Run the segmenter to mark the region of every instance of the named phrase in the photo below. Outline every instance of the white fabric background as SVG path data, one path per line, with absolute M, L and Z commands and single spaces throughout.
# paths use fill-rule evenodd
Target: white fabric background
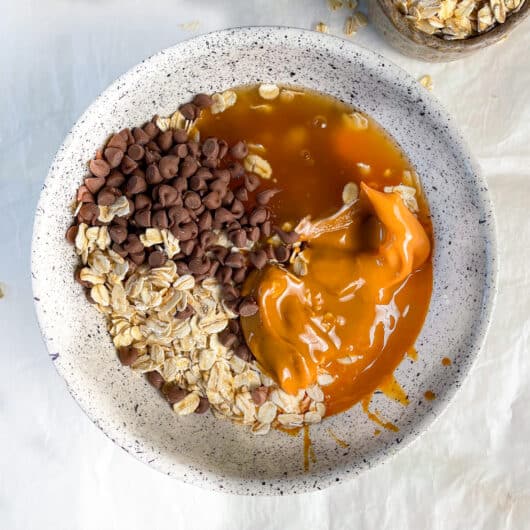
M 29 254 L 34 208 L 51 159 L 67 131 L 89 103 L 118 75 L 153 52 L 196 34 L 237 25 L 281 24 L 309 28 L 322 19 L 339 33 L 346 13 L 329 14 L 325 0 L 239 1 L 113 0 L 0 0 L 0 282 L 6 294 L 0 303 L 0 529 L 156 529 L 309 528 L 470 529 L 529 528 L 530 512 L 530 252 L 530 21 L 501 44 L 456 63 L 431 65 L 404 58 L 386 46 L 370 27 L 361 30 L 354 40 L 385 55 L 415 76 L 432 74 L 435 94 L 456 118 L 488 180 L 496 206 L 501 263 L 500 288 L 494 322 L 486 346 L 462 392 L 428 433 L 390 462 L 346 484 L 320 492 L 286 498 L 248 498 L 212 493 L 176 482 L 148 468 L 120 450 L 89 422 L 70 396 L 44 350 L 33 311 L 29 267 Z

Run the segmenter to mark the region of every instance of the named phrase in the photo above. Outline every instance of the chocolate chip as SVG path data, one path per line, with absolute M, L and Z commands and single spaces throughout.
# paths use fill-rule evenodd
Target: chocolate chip
M 162 375 L 157 371 L 146 372 L 146 377 L 148 381 L 154 388 L 159 389 L 161 388 L 164 383 L 164 379 Z
M 176 176 L 177 174 L 179 163 L 179 159 L 171 154 L 166 156 L 162 157 L 159 163 L 159 169 L 161 176 L 165 179 L 170 179 Z
M 135 212 L 134 217 L 135 222 L 138 227 L 146 228 L 151 227 L 151 210 L 147 209 L 143 209 Z
M 208 95 L 203 93 L 202 93 L 195 95 L 193 99 L 193 104 L 200 109 L 209 107 L 211 106 L 213 101 L 212 100 L 211 96 Z
M 101 177 L 89 177 L 84 180 L 85 185 L 92 194 L 97 194 L 97 193 L 105 184 L 105 178 Z
M 121 171 L 126 175 L 128 175 L 132 173 L 138 166 L 137 162 L 131 158 L 127 155 L 125 155 L 122 160 L 120 167 Z
M 215 277 L 216 273 L 220 266 L 220 263 L 217 261 L 212 261 L 211 264 L 207 274 L 210 277 Z
M 80 202 L 84 203 L 95 202 L 93 194 L 91 193 L 85 185 L 83 185 L 78 188 L 77 195 L 77 201 Z
M 146 144 L 150 141 L 150 138 L 148 134 L 142 129 L 138 127 L 135 127 L 132 131 L 133 139 L 134 137 L 134 142 L 142 146 Z
M 267 238 L 271 235 L 272 231 L 272 225 L 270 221 L 265 221 L 261 226 L 261 234 L 264 235 L 262 236 Z
M 245 176 L 245 170 L 243 166 L 240 162 L 236 161 L 233 161 L 228 167 L 229 173 L 230 171 L 231 178 L 236 179 L 241 178 Z
M 170 405 L 177 403 L 183 399 L 188 395 L 188 392 L 174 384 L 165 385 L 163 389 L 163 393 L 166 399 Z
M 179 203 L 180 196 L 179 192 L 173 187 L 166 184 L 161 184 L 159 188 L 159 201 L 162 206 L 165 207 L 177 206 L 178 201 Z
M 236 247 L 241 248 L 245 247 L 246 245 L 247 238 L 246 233 L 243 229 L 238 229 L 240 230 L 233 230 L 233 231 L 229 233 L 229 237 L 232 242 Z
M 217 272 L 216 274 L 216 278 L 219 283 L 224 285 L 230 282 L 232 277 L 232 270 L 230 267 L 226 266 L 222 266 Z
M 149 136 L 150 140 L 154 139 L 158 134 L 159 130 L 155 123 L 151 122 L 146 123 L 143 127 L 144 132 Z
M 199 111 L 197 107 L 193 104 L 191 103 L 187 103 L 180 106 L 179 109 L 184 118 L 188 120 L 194 120 L 198 115 Z
M 228 143 L 224 140 L 222 139 L 218 141 L 219 147 L 219 153 L 218 155 L 219 159 L 223 159 L 226 155 L 228 152 L 228 148 L 229 150 Z
M 202 258 L 205 254 L 205 252 L 203 248 L 201 248 L 200 244 L 194 240 L 195 245 L 191 254 L 190 255 L 191 258 Z
M 200 147 L 198 142 L 192 141 L 188 141 L 187 144 L 186 144 L 190 155 L 193 157 L 198 157 L 200 154 Z
M 136 161 L 137 161 L 141 160 L 144 156 L 145 152 L 144 147 L 139 144 L 133 144 L 128 148 L 127 152 L 128 156 L 132 159 Z
M 285 246 L 279 246 L 274 249 L 274 255 L 278 262 L 283 263 L 287 261 L 289 259 L 290 253 L 287 247 Z
M 152 205 L 152 199 L 147 195 L 143 193 L 136 195 L 134 200 L 135 210 L 139 210 L 141 209 L 148 208 L 150 209 Z
M 249 192 L 252 192 L 256 190 L 260 185 L 260 180 L 258 176 L 253 174 L 248 174 L 250 175 L 245 175 L 244 179 L 244 183 L 246 188 Z
M 130 129 L 126 128 L 127 129 L 124 129 L 119 133 L 121 137 L 125 140 L 126 144 L 126 146 L 130 145 L 134 142 L 134 138 Z
M 126 184 L 125 190 L 127 195 L 132 195 L 145 192 L 147 189 L 147 184 L 144 178 L 134 175 L 132 175 L 128 180 Z
M 239 199 L 235 198 L 232 203 L 231 207 L 231 211 L 237 219 L 237 217 L 241 217 L 245 211 L 245 208 L 243 204 Z
M 226 285 L 223 287 L 222 294 L 224 300 L 229 301 L 238 300 L 240 297 L 240 293 L 238 289 L 237 289 L 232 285 Z
M 126 228 L 128 223 L 127 219 L 124 217 L 116 217 L 113 219 L 113 223 L 118 226 L 121 226 Z
M 126 228 L 122 226 L 116 225 L 114 225 L 109 228 L 109 233 L 111 240 L 119 245 L 125 241 L 127 237 L 128 233 Z
M 220 198 L 221 199 L 225 196 L 228 190 L 227 185 L 225 182 L 220 179 L 216 179 L 211 182 L 210 181 L 209 187 L 210 191 L 215 192 L 217 192 Z
M 138 358 L 140 354 L 139 350 L 129 346 L 125 347 L 118 348 L 118 356 L 120 361 L 122 365 L 127 366 L 131 366 Z
M 194 308 L 191 305 L 187 305 L 185 309 L 181 311 L 177 311 L 175 315 L 175 318 L 180 319 L 187 319 L 192 316 L 195 312 Z M 186 274 L 189 274 L 189 268 L 187 272 Z
M 189 185 L 190 189 L 196 191 L 200 191 L 208 189 L 207 186 L 206 182 L 201 177 L 196 174 L 191 177 L 189 181 Z
M 185 223 L 190 221 L 190 215 L 187 209 L 182 206 L 174 206 L 168 209 L 168 215 L 170 227 L 174 226 L 173 225 Z
M 169 153 L 182 159 L 184 159 L 189 154 L 188 152 L 188 148 L 186 144 L 178 144 L 174 146 L 173 146 L 169 152 Z
M 240 316 L 247 317 L 255 315 L 259 311 L 259 307 L 255 299 L 251 297 L 245 297 L 240 303 L 238 307 L 238 311 Z
M 145 151 L 145 160 L 147 164 L 158 163 L 161 158 L 161 157 L 160 153 L 146 148 Z
M 182 192 L 186 191 L 188 188 L 188 182 L 186 178 L 182 177 L 178 177 L 172 181 L 172 185 L 177 191 Z
M 221 224 L 226 223 L 231 221 L 235 218 L 234 217 L 232 213 L 226 209 L 222 207 L 215 209 L 214 219 L 217 223 Z
M 184 194 L 183 201 L 184 199 L 184 205 L 189 208 L 194 209 L 198 208 L 201 204 L 201 200 L 200 195 L 193 191 L 189 191 Z
M 190 177 L 196 172 L 199 167 L 198 163 L 192 156 L 186 156 L 182 164 L 179 172 L 179 176 L 186 178 Z
M 245 202 L 248 200 L 248 193 L 247 189 L 243 186 L 237 188 L 234 193 L 235 197 L 240 201 Z
M 188 265 L 183 261 L 178 261 L 177 260 L 176 265 L 177 274 L 180 276 L 187 274 L 191 273 L 190 272 Z
M 299 234 L 294 231 L 287 232 L 275 226 L 274 229 L 275 232 L 285 244 L 292 244 L 298 241 L 300 237 Z
M 237 252 L 230 252 L 225 259 L 225 265 L 234 268 L 240 268 L 244 266 L 245 264 L 245 259 L 243 255 L 241 253 Z
M 213 171 L 213 177 L 218 180 L 225 183 L 227 185 L 230 183 L 231 179 L 231 172 L 226 169 L 217 169 Z
M 169 222 L 167 214 L 165 210 L 160 210 L 155 212 L 152 214 L 152 218 L 151 220 L 152 226 L 161 229 L 167 229 L 169 226 Z
M 222 199 L 222 205 L 225 206 L 230 207 L 235 198 L 234 195 L 234 194 L 231 190 L 227 190 Z
M 260 238 L 260 230 L 258 227 L 254 226 L 255 227 L 250 227 L 246 229 L 247 235 L 247 237 L 250 241 L 255 242 L 259 240 Z
M 267 215 L 266 209 L 264 207 L 260 206 L 254 210 L 250 213 L 249 218 L 249 224 L 253 226 L 256 226 L 266 221 Z
M 203 249 L 207 249 L 212 243 L 215 239 L 215 236 L 213 232 L 209 230 L 204 230 L 204 231 L 200 233 L 199 239 L 200 245 Z
M 206 210 L 200 216 L 198 220 L 198 226 L 201 231 L 207 230 L 211 229 L 212 225 L 212 215 L 210 211 Z
M 73 244 L 75 243 L 75 239 L 77 235 L 78 229 L 78 225 L 73 225 L 68 228 L 68 229 L 66 233 L 66 238 L 69 243 Z
M 183 129 L 177 129 L 173 131 L 173 139 L 175 143 L 184 143 L 188 141 L 188 133 Z
M 123 258 L 125 258 L 128 254 L 128 252 L 120 245 L 116 243 L 115 242 L 112 246 L 112 250 L 122 257 Z
M 268 260 L 266 252 L 263 250 L 257 250 L 259 251 L 251 252 L 249 255 L 249 259 L 256 269 L 262 269 L 266 264 Z
M 239 141 L 230 148 L 230 153 L 233 158 L 238 159 L 243 159 L 247 156 L 248 152 L 247 144 L 242 141 Z
M 244 267 L 239 269 L 235 269 L 233 272 L 232 278 L 235 284 L 243 283 L 246 278 L 247 273 L 247 269 Z
M 89 169 L 93 176 L 103 178 L 107 176 L 110 172 L 110 167 L 108 163 L 104 160 L 94 160 L 96 159 L 90 161 L 89 165 Z
M 129 234 L 126 241 L 123 245 L 124 250 L 131 254 L 135 254 L 140 253 L 144 249 L 143 245 L 136 234 Z
M 203 414 L 209 410 L 210 405 L 208 399 L 205 397 L 200 397 L 199 400 L 199 404 L 197 408 L 195 409 L 194 413 L 197 414 Z
M 171 231 L 176 238 L 182 241 L 185 241 L 191 239 L 195 239 L 198 234 L 198 228 L 195 222 L 189 222 L 184 224 L 171 227 Z
M 198 257 L 190 260 L 188 265 L 190 270 L 193 274 L 202 274 L 206 273 L 209 269 L 210 263 L 209 259 L 204 257 L 199 259 Z
M 99 210 L 98 206 L 94 203 L 84 203 L 80 208 L 77 216 L 80 223 L 93 224 L 97 219 L 99 215 Z
M 195 240 L 189 240 L 185 241 L 180 242 L 180 249 L 182 253 L 186 256 L 190 256 L 192 253 L 195 247 Z
M 129 259 L 137 265 L 141 265 L 145 260 L 145 251 L 141 251 L 143 252 L 135 253 L 129 253 Z
M 107 147 L 104 151 L 104 156 L 108 163 L 111 168 L 115 168 L 120 165 L 124 155 L 124 151 L 116 147 Z
M 256 195 L 256 200 L 258 204 L 263 205 L 267 205 L 274 196 L 280 192 L 280 190 L 275 188 L 270 188 L 272 189 L 268 189 L 261 192 Z
M 167 130 L 159 135 L 156 141 L 157 144 L 162 151 L 169 151 L 173 145 L 173 133 L 171 130 Z
M 164 265 L 167 259 L 165 254 L 161 251 L 154 251 L 149 254 L 148 260 L 149 266 L 154 268 L 163 266 Z
M 217 139 L 212 137 L 208 138 L 203 142 L 201 151 L 206 158 L 217 158 L 219 151 L 219 147 Z
M 232 333 L 229 328 L 225 328 L 224 330 L 220 332 L 218 336 L 221 343 L 221 344 L 227 348 L 232 348 L 230 347 L 234 346 L 238 339 L 236 334 Z
M 229 250 L 225 247 L 221 245 L 214 245 L 210 250 L 210 251 L 217 261 L 224 265 L 224 261 L 229 252 Z
M 132 171 L 134 172 L 131 174 L 142 178 L 145 179 L 146 175 L 145 176 L 145 171 L 139 167 Z
M 208 159 L 203 159 L 202 164 L 205 167 L 210 169 L 214 169 L 217 168 L 219 162 L 218 159 L 212 158 L 206 158 Z
M 248 347 L 244 344 L 240 344 L 235 350 L 235 354 L 246 362 L 250 362 L 252 359 L 252 355 Z
M 118 170 L 117 169 L 113 169 L 110 173 L 106 180 L 106 186 L 115 188 L 119 188 L 125 183 L 126 179 L 124 175 Z
M 110 139 L 107 144 L 107 148 L 114 147 L 112 148 L 117 148 L 123 152 L 125 151 L 127 147 L 127 143 L 126 139 L 124 139 L 122 135 L 118 134 L 114 134 Z
M 257 388 L 253 389 L 251 392 L 251 396 L 256 406 L 260 406 L 266 401 L 268 394 L 268 388 L 262 385 Z

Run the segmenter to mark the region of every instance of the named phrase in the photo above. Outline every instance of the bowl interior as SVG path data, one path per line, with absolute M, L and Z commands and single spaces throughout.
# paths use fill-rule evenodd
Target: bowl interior
M 360 472 L 392 454 L 423 431 L 444 406 L 464 377 L 482 342 L 490 313 L 495 281 L 493 217 L 486 187 L 444 110 L 409 76 L 382 58 L 342 40 L 312 32 L 282 28 L 243 28 L 205 35 L 160 52 L 122 76 L 92 104 L 70 132 L 52 164 L 36 214 L 32 260 L 33 283 L 39 322 L 48 347 L 72 394 L 93 421 L 117 444 L 160 471 L 198 485 L 235 493 L 266 494 L 300 492 L 323 487 Z M 154 114 L 167 115 L 196 92 L 215 92 L 231 86 L 266 81 L 297 85 L 326 92 L 370 114 L 401 146 L 418 172 L 430 204 L 435 232 L 434 287 L 429 315 L 417 343 L 418 361 L 404 360 L 395 375 L 409 396 L 410 406 L 404 407 L 376 394 L 371 406 L 399 427 L 399 432 L 385 431 L 375 437 L 375 426 L 357 406 L 310 429 L 316 460 L 305 473 L 303 465 L 303 437 L 274 432 L 264 437 L 254 436 L 242 428 L 209 415 L 178 418 L 144 380 L 118 362 L 102 316 L 90 306 L 72 277 L 77 258 L 63 236 L 71 221 L 70 206 L 77 187 L 86 173 L 86 163 L 111 132 L 146 121 Z M 434 391 L 438 399 L 426 402 L 423 395 L 426 390 Z M 450 357 L 453 362 L 448 368 L 441 365 L 442 357 Z M 329 430 L 348 445 L 338 444 Z

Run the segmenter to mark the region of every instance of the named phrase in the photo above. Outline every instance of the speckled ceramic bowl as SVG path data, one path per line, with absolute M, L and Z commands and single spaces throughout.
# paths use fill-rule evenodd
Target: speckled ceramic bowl
M 464 379 L 484 340 L 495 294 L 495 243 L 493 214 L 486 185 L 447 113 L 413 78 L 380 56 L 337 38 L 302 30 L 282 28 L 241 28 L 205 35 L 160 52 L 123 75 L 92 104 L 69 133 L 54 160 L 44 186 L 36 214 L 32 256 L 33 287 L 38 317 L 49 353 L 74 398 L 107 436 L 140 460 L 169 475 L 206 488 L 242 494 L 285 494 L 320 489 L 355 476 L 389 457 L 421 434 L 444 408 Z M 357 406 L 310 429 L 316 460 L 307 473 L 303 468 L 303 438 L 275 432 L 260 438 L 229 422 L 216 419 L 211 415 L 178 418 L 144 380 L 119 364 L 102 316 L 89 305 L 72 276 L 77 259 L 63 236 L 71 221 L 70 206 L 76 189 L 86 173 L 86 163 L 111 131 L 143 122 L 156 113 L 167 115 L 196 92 L 214 92 L 238 85 L 265 81 L 292 84 L 323 91 L 363 110 L 377 120 L 400 144 L 420 176 L 431 207 L 435 232 L 435 282 L 430 311 L 417 345 L 419 360 L 405 360 L 395 373 L 411 400 L 407 408 L 376 394 L 373 406 L 399 427 L 399 432 L 384 431 L 374 437 L 375 426 Z M 349 446 L 339 446 L 329 433 L 330 429 Z M 427 402 L 422 395 L 429 389 L 438 397 Z M 454 362 L 450 367 L 442 366 L 441 359 L 447 356 Z

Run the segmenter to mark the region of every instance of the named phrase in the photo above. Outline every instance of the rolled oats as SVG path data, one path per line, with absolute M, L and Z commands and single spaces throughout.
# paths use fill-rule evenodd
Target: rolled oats
M 277 98 L 280 92 L 280 90 L 278 86 L 274 84 L 261 84 L 258 90 L 261 97 L 266 100 L 272 100 Z
M 345 205 L 350 204 L 354 202 L 358 199 L 359 195 L 359 186 L 354 182 L 348 182 L 344 187 L 342 194 L 342 200 Z
M 496 24 L 503 24 L 509 15 L 519 9 L 525 0 L 394 0 L 394 4 L 416 29 L 431 35 L 436 35 L 448 40 L 465 39 L 489 30 Z
M 243 161 L 245 169 L 256 174 L 260 177 L 264 179 L 270 179 L 272 175 L 272 168 L 268 161 L 256 154 L 248 154 Z

